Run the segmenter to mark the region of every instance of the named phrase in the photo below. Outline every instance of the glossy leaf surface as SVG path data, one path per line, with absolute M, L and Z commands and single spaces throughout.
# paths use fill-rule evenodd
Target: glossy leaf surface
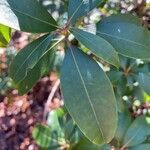
M 133 58 L 138 58 L 148 60 L 150 59 L 150 31 L 144 27 L 140 26 L 138 21 L 135 19 L 130 21 L 126 14 L 124 17 L 124 21 L 123 19 L 123 15 L 122 18 L 117 15 L 116 16 L 111 16 L 107 18 L 102 19 L 97 25 L 97 35 L 98 35 L 108 41 L 120 54 Z
M 10 75 L 13 80 L 14 81 L 16 85 L 22 81 L 27 75 L 28 72 L 34 72 L 36 68 L 33 68 L 37 65 L 38 66 L 47 64 L 47 61 L 49 61 L 49 59 L 45 61 L 43 61 L 47 58 L 43 59 L 45 58 L 42 59 L 43 56 L 48 57 L 44 55 L 48 54 L 46 53 L 49 51 L 57 45 L 61 40 L 58 40 L 54 39 L 54 35 L 44 35 L 44 36 L 39 38 L 28 45 L 18 53 L 16 57 L 14 59 L 10 67 Z M 40 61 L 42 61 L 38 64 L 36 64 Z M 29 73 L 32 75 L 34 74 Z M 43 70 L 45 69 L 43 68 L 42 68 Z M 41 72 L 40 69 L 39 71 Z M 38 75 L 37 73 L 36 75 Z
M 129 128 L 124 138 L 124 139 L 123 143 L 125 147 L 129 147 L 138 145 L 139 144 L 140 144 L 145 141 L 150 134 L 150 123 L 149 125 L 146 119 L 146 117 L 142 116 L 137 118 L 136 118 Z
M 40 5 L 36 0 L 1 0 L 0 3 L 0 13 L 1 11 L 0 23 L 8 26 L 17 30 L 34 33 L 41 33 L 55 31 L 53 30 L 57 29 L 57 23 L 47 11 L 47 10 Z
M 54 51 L 50 50 L 49 52 L 45 54 L 33 68 L 29 70 L 25 77 L 25 79 L 24 77 L 22 81 L 17 84 L 17 89 L 18 89 L 20 94 L 22 95 L 28 92 L 36 83 L 40 78 L 51 70 L 52 70 L 53 63 L 55 59 L 55 56 Z
M 85 15 L 90 11 L 100 4 L 102 1 L 103 0 L 69 0 L 69 10 L 68 8 L 69 19 L 71 23 L 75 23 L 76 20 L 81 17 Z
M 117 67 L 119 66 L 119 58 L 117 53 L 114 48 L 113 48 L 111 44 L 110 44 L 104 39 L 98 36 L 82 30 L 74 28 L 74 29 L 71 30 L 75 37 L 83 44 L 92 52 L 98 57 L 111 64 L 112 64 Z
M 117 124 L 117 106 L 112 86 L 109 80 L 106 75 L 96 62 L 89 57 L 76 47 L 71 46 L 66 52 L 65 60 L 64 61 L 61 72 L 61 86 L 63 94 L 66 107 L 73 118 L 83 133 L 93 142 L 97 144 L 101 144 L 110 142 L 114 136 Z

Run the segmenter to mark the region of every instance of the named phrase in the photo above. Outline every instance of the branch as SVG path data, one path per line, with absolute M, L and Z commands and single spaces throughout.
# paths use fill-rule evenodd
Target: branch
M 45 102 L 45 106 L 43 116 L 43 122 L 46 121 L 47 115 L 48 112 L 51 111 L 49 107 L 50 103 L 51 103 L 55 93 L 56 93 L 57 90 L 60 84 L 60 79 L 58 79 L 55 83 L 49 95 L 46 103 Z

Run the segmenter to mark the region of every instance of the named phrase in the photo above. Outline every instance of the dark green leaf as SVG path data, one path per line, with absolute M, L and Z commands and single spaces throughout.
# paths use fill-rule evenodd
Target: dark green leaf
M 127 111 L 125 112 L 123 112 L 119 113 L 118 118 L 118 127 L 115 134 L 115 137 L 114 137 L 117 141 L 121 143 L 127 130 L 131 123 L 131 117 Z
M 77 19 L 85 15 L 94 8 L 100 4 L 103 0 L 69 0 L 69 8 L 68 12 L 69 16 L 69 22 L 74 23 L 75 23 Z
M 131 20 L 127 17 L 128 15 L 123 16 L 119 17 L 116 14 L 116 18 L 114 15 L 113 17 L 111 16 L 100 21 L 97 25 L 97 35 L 98 35 L 108 41 L 120 54 L 133 58 L 138 58 L 148 60 L 150 59 L 150 31 L 147 29 L 139 25 L 139 22 L 137 25 L 136 22 L 138 22 L 137 19 Z M 123 19 L 124 17 L 124 21 Z
M 126 110 L 125 101 L 124 103 L 123 99 L 121 95 L 117 93 L 117 90 L 115 93 L 117 104 L 117 108 L 119 113 L 121 113 L 125 111 Z
M 144 91 L 148 94 L 150 94 L 150 76 L 146 74 L 142 73 L 140 73 L 139 76 L 138 80 L 139 78 L 139 82 Z
M 128 147 L 135 146 L 139 144 L 140 144 L 145 141 L 150 134 L 150 125 L 147 120 L 145 116 L 141 116 L 141 117 L 136 118 L 134 122 L 131 125 L 127 131 L 127 132 L 124 138 L 124 142 L 123 140 L 124 147 Z
M 0 25 L 0 47 L 6 47 L 10 40 L 10 36 L 11 30 L 10 28 L 1 24 Z
M 105 61 L 111 64 L 112 64 L 117 67 L 119 66 L 119 58 L 117 53 L 112 46 L 112 45 L 107 42 L 107 41 L 102 38 L 98 36 L 84 31 L 79 29 L 74 29 L 76 28 L 70 30 L 72 31 L 72 32 L 77 39 L 89 49 L 97 56 L 104 60 Z
M 132 92 L 133 97 L 135 97 L 136 99 L 140 99 L 138 100 L 144 101 L 144 94 L 142 88 L 140 86 L 136 86 L 136 88 L 135 86 Z
M 1 0 L 0 3 L 0 13 L 1 11 L 0 23 L 8 26 L 17 30 L 26 31 L 24 32 L 39 33 L 50 32 L 56 29 L 57 27 L 57 25 L 55 21 L 51 16 L 37 1 L 38 0 Z
M 129 150 L 150 150 L 150 144 L 142 144 L 137 146 L 136 146 L 132 148 L 129 148 Z
M 108 72 L 107 73 L 108 76 L 113 85 L 115 86 L 120 83 L 120 81 L 123 75 L 123 73 L 115 68 L 116 69 L 113 69 Z
M 111 15 L 111 17 L 106 17 L 103 21 L 103 23 L 107 24 L 108 23 L 127 23 L 127 22 L 137 25 L 141 26 L 142 24 L 142 20 L 141 20 L 136 16 L 134 16 L 130 14 L 119 14 L 115 15 Z
M 149 63 L 148 61 L 144 63 L 144 65 L 141 64 L 138 68 L 138 72 L 143 72 L 141 73 L 149 74 L 150 72 L 150 61 Z
M 126 83 L 127 81 L 126 77 L 124 75 L 120 76 L 119 76 L 118 80 L 120 81 L 118 82 L 116 87 L 117 89 L 117 91 L 120 96 L 124 96 L 125 92 L 126 94 L 127 87 Z
M 65 60 L 64 61 L 61 72 L 61 85 L 66 107 L 73 118 L 83 133 L 93 142 L 97 144 L 107 143 L 111 141 L 114 136 L 117 124 L 117 111 L 116 102 L 112 86 L 109 80 L 106 75 L 96 62 L 89 57 L 85 54 L 79 49 L 71 46 L 66 52 Z
M 75 125 L 74 121 L 71 119 L 69 121 L 65 123 L 64 129 L 65 133 L 65 138 L 69 140 L 70 140 L 70 139 L 74 133 Z
M 58 40 L 57 42 L 55 38 L 54 40 L 54 35 L 46 35 L 34 41 L 23 49 L 24 50 L 21 50 L 15 58 L 11 65 L 10 70 L 10 75 L 13 80 L 14 80 L 15 84 L 17 84 L 23 80 L 27 75 L 28 72 L 32 70 L 41 58 L 59 42 Z
M 18 89 L 20 94 L 22 95 L 28 92 L 35 84 L 40 78 L 41 77 L 51 70 L 53 66 L 53 64 L 55 57 L 54 51 L 50 50 L 52 51 L 50 51 L 43 56 L 39 61 L 33 68 L 29 70 L 27 74 L 23 80 L 21 80 L 17 86 L 17 90 Z
M 87 139 L 86 138 L 82 138 L 79 142 L 72 150 L 101 150 L 101 147 L 97 145 L 94 144 Z

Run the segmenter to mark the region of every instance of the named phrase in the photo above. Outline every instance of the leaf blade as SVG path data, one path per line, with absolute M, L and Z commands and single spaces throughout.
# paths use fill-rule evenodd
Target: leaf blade
M 130 14 L 118 14 L 116 15 L 111 15 L 110 17 L 106 17 L 103 21 L 103 23 L 119 23 L 123 22 L 126 23 L 130 23 L 141 26 L 142 24 L 142 20 L 141 20 L 136 16 L 134 16 Z
M 114 138 L 119 142 L 121 143 L 127 130 L 131 123 L 131 117 L 128 112 L 122 112 L 118 114 L 118 126 L 116 131 L 115 136 Z
M 88 0 L 90 1 L 84 0 L 79 0 L 73 1 L 75 0 L 69 0 L 69 6 L 68 10 L 69 18 L 69 22 L 73 23 L 74 24 L 78 18 L 79 18 L 85 15 L 94 8 L 99 5 L 102 1 L 103 0 Z
M 92 141 L 97 144 L 100 144 L 109 142 L 113 137 L 115 133 L 114 132 L 116 128 L 117 116 L 117 112 L 116 103 L 112 88 L 110 84 L 110 82 L 103 72 L 99 67 L 94 60 L 90 60 L 88 56 L 82 53 L 79 49 L 74 47 L 70 47 L 67 51 L 64 62 L 62 66 L 61 75 L 61 84 L 62 90 L 64 97 L 66 106 L 69 112 L 79 127 L 86 136 Z M 106 109 L 101 109 L 105 106 L 104 105 L 107 105 L 107 107 L 111 113 L 114 118 L 112 120 L 112 117 L 107 120 L 107 125 L 103 122 L 106 122 L 105 118 L 106 116 L 109 117 L 108 114 L 108 110 L 106 113 Z M 97 87 L 97 84 L 101 86 L 101 82 L 105 82 L 106 83 L 104 87 Z M 110 95 L 106 95 L 102 93 L 106 93 L 106 88 Z M 103 113 L 105 117 L 100 116 L 99 115 Z M 92 90 L 89 89 L 96 89 L 96 93 Z M 104 106 L 96 106 L 99 104 L 103 105 Z M 107 99 L 110 102 L 106 104 Z M 94 73 L 92 73 L 93 69 L 95 69 Z M 101 99 L 97 97 L 102 97 L 100 96 L 104 97 Z M 91 124 L 89 128 L 87 124 Z M 107 126 L 107 130 L 106 131 L 105 125 Z M 95 82 L 94 78 L 98 80 Z M 69 74 L 69 77 L 67 77 L 67 74 Z M 89 69 L 93 68 L 92 71 Z M 78 96 L 75 94 L 78 93 Z M 111 104 L 111 108 L 110 106 L 109 104 Z M 74 92 L 75 89 L 76 93 Z M 78 86 L 75 85 L 78 84 Z M 92 100 L 91 98 L 92 95 Z
M 94 54 L 102 59 L 107 62 L 117 67 L 119 66 L 119 58 L 117 53 L 113 47 L 108 42 L 102 38 L 98 36 L 84 31 L 76 28 L 75 28 L 71 30 L 73 31 L 72 32 L 77 39 L 81 42 L 94 53 Z
M 2 14 L 3 17 L 0 18 L 0 23 L 1 23 L 17 30 L 34 33 L 42 33 L 54 31 L 56 28 L 57 30 L 57 24 L 56 22 L 48 12 L 35 0 L 22 0 L 20 4 L 20 1 L 18 0 L 1 0 L 0 5 L 0 10 Z
M 116 15 L 116 20 L 114 21 L 111 17 L 111 16 L 105 19 L 104 19 L 97 24 L 97 35 L 107 40 L 118 52 L 119 53 L 128 57 L 134 58 L 138 58 L 146 60 L 149 60 L 150 56 L 149 50 L 150 44 L 150 32 L 145 28 L 141 26 L 137 23 L 135 23 L 139 21 L 129 21 L 129 19 L 125 19 L 124 20 Z M 128 16 L 124 16 L 124 18 L 125 18 Z
M 150 76 L 146 74 L 142 73 L 140 73 L 138 79 L 139 82 L 141 86 L 147 94 L 150 94 Z
M 52 70 L 52 66 L 55 58 L 54 54 L 55 53 L 51 50 L 47 52 L 39 61 L 27 74 L 23 80 L 17 84 L 17 88 L 19 92 L 19 94 L 23 95 L 24 94 L 28 92 L 36 83 L 40 78 L 51 70 Z
M 29 71 L 32 70 L 37 63 L 43 56 L 60 42 L 63 38 L 59 39 L 61 40 L 56 40 L 54 34 L 48 35 L 50 34 L 47 34 L 32 42 L 20 51 L 14 59 L 10 67 L 10 76 L 14 81 L 16 85 L 24 79 Z
M 128 147 L 135 146 L 142 143 L 143 142 L 144 142 L 149 135 L 150 133 L 150 126 L 147 121 L 145 116 L 141 116 L 141 117 L 136 118 L 127 131 L 126 135 L 125 136 L 123 141 L 124 147 Z M 139 135 L 140 133 L 140 137 Z
M 149 150 L 150 148 L 150 144 L 142 144 L 131 148 L 128 149 L 130 150 Z
M 32 132 L 32 136 L 38 145 L 43 148 L 49 148 L 53 142 L 58 145 L 57 140 L 52 137 L 52 133 L 51 128 L 45 125 L 39 124 L 37 124 L 34 128 Z
M 1 24 L 0 25 L 0 47 L 6 47 L 10 40 L 10 36 L 11 30 L 10 28 Z

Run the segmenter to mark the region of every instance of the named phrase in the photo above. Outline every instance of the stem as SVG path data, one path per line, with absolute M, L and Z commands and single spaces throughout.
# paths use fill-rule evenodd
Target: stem
M 121 150 L 125 150 L 125 146 L 123 146 L 119 149 Z
M 49 108 L 50 103 L 51 103 L 55 93 L 58 88 L 60 84 L 60 79 L 58 79 L 55 83 L 49 95 L 46 103 L 45 102 L 45 106 L 43 116 L 43 122 L 47 120 L 45 119 L 48 117 L 46 117 L 48 112 L 52 110 Z

